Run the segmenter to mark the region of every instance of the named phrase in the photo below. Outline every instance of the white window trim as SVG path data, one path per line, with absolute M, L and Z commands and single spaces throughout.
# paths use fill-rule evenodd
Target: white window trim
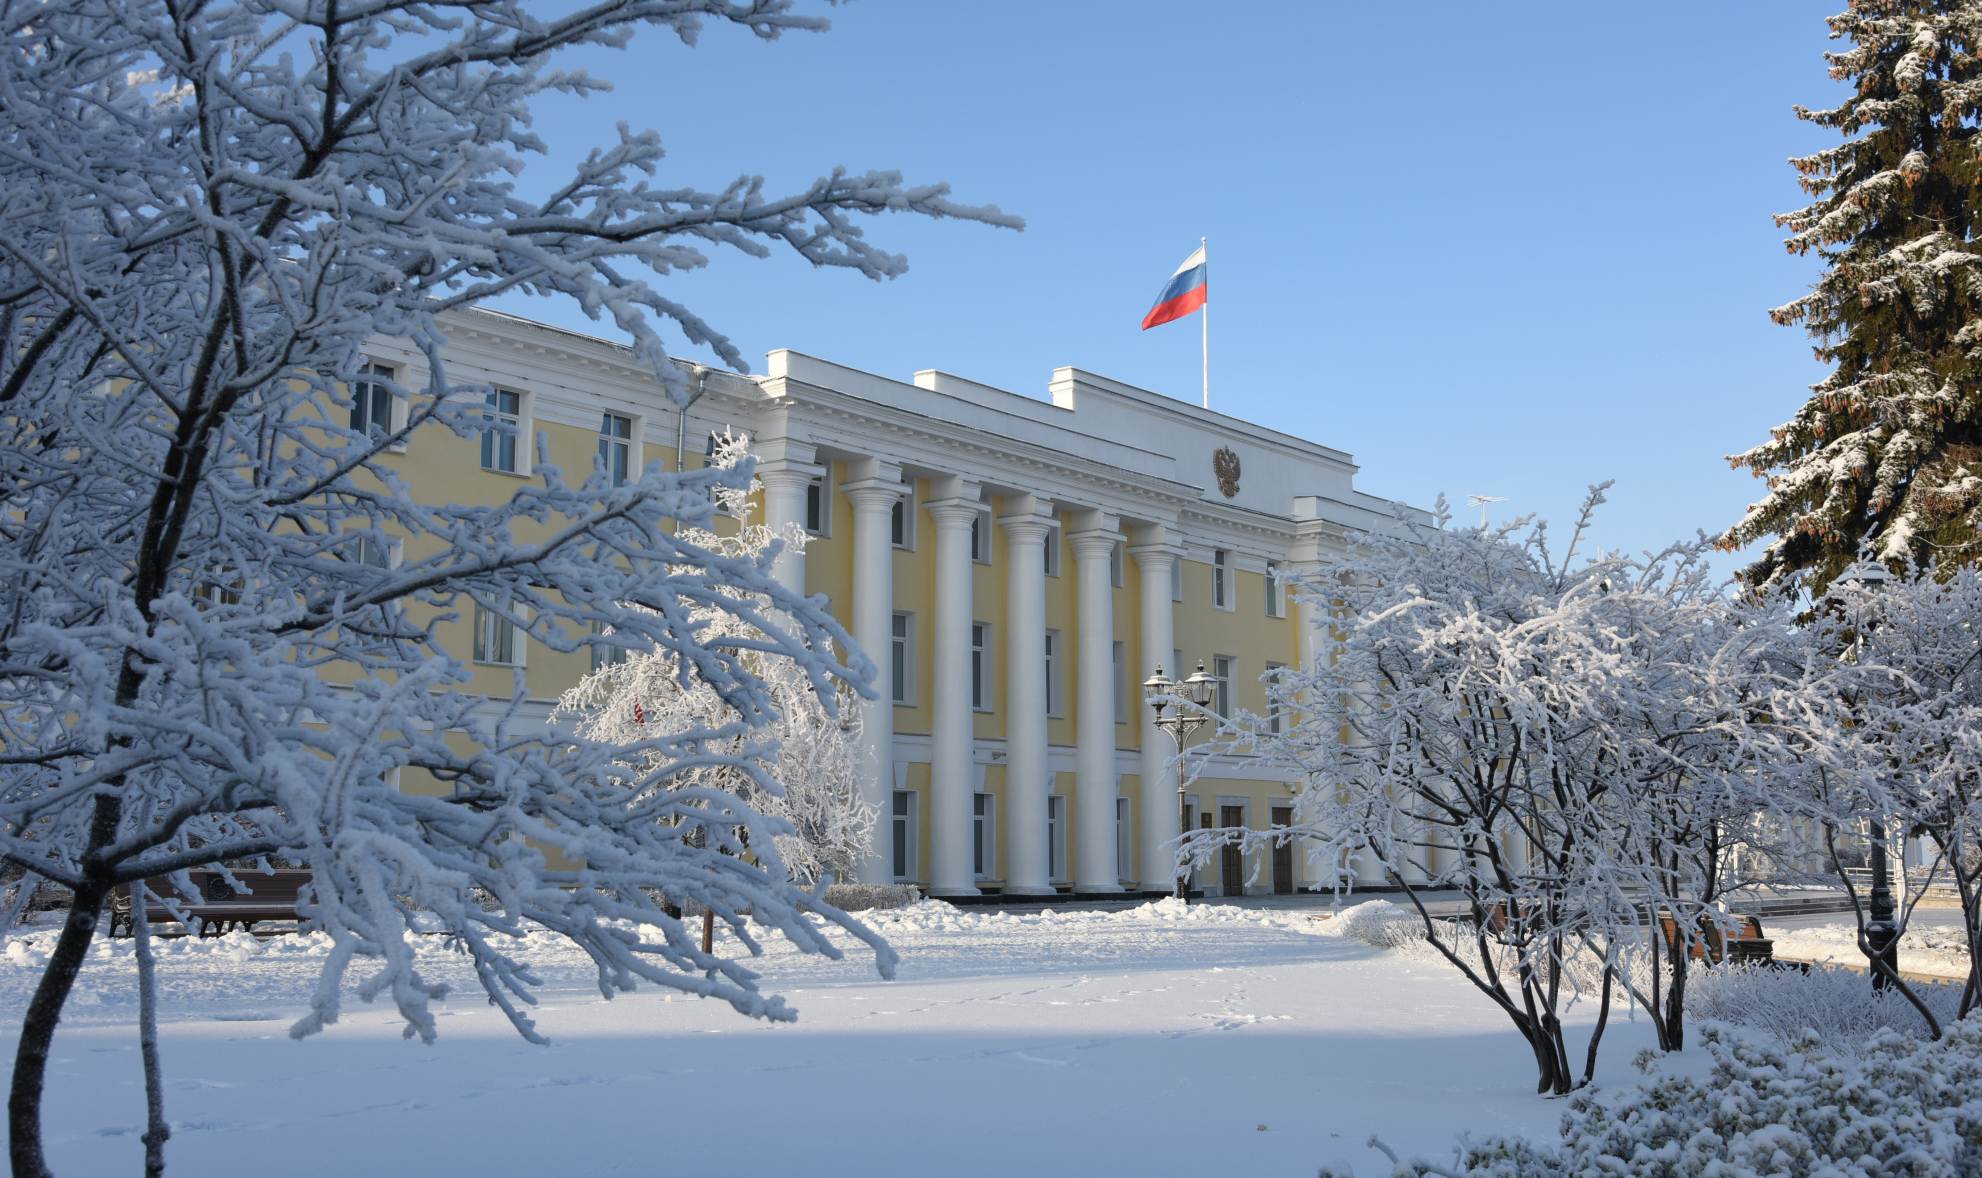
M 917 615 L 910 611 L 894 611 L 891 618 L 890 661 L 889 671 L 892 677 L 893 644 L 897 641 L 892 632 L 892 618 L 906 619 L 900 639 L 903 649 L 902 665 L 903 669 L 898 697 L 892 701 L 896 707 L 916 707 L 917 667 Z
M 519 478 L 530 477 L 533 469 L 534 409 L 534 394 L 527 390 L 495 384 L 492 388 L 495 393 L 512 393 L 517 396 L 518 405 L 514 435 L 516 459 L 516 469 L 511 470 L 485 465 L 479 467 L 483 472 Z M 479 463 L 482 438 L 487 436 L 488 430 L 477 431 L 476 447 Z M 498 416 L 493 407 L 485 404 L 482 410 L 486 416 Z
M 1058 578 L 1061 574 L 1061 545 L 1062 533 L 1060 525 L 1057 520 L 1050 524 L 1044 541 L 1043 558 L 1044 575 Z
M 1063 883 L 1068 881 L 1067 869 L 1068 851 L 1067 795 L 1050 792 L 1047 799 L 1049 876 L 1054 883 Z M 1057 822 L 1055 818 L 1056 808 L 1058 812 Z
M 1264 590 L 1266 602 L 1266 616 L 1274 618 L 1284 618 L 1286 613 L 1285 589 L 1280 577 L 1280 563 L 1275 561 L 1267 561 L 1265 565 L 1264 582 Z
M 1048 699 L 1047 715 L 1051 718 L 1065 718 L 1065 697 L 1063 667 L 1066 661 L 1065 641 L 1062 631 L 1049 629 L 1044 633 L 1048 648 L 1041 654 L 1047 661 L 1045 682 Z
M 1265 665 L 1266 669 L 1262 679 L 1262 684 L 1266 691 L 1266 713 L 1267 731 L 1273 735 L 1283 734 L 1285 727 L 1285 713 L 1281 705 L 1275 700 L 1273 685 L 1269 682 L 1276 672 L 1286 670 L 1286 664 L 1272 661 L 1268 661 Z
M 820 505 L 819 526 L 815 529 L 810 526 L 809 515 L 809 502 L 807 506 L 808 521 L 805 530 L 809 535 L 819 538 L 830 538 L 832 530 L 834 490 L 831 466 L 828 462 L 820 475 L 815 476 L 808 485 L 807 493 L 808 501 L 814 487 L 818 488 Z
M 342 544 L 350 549 L 350 554 L 343 558 L 364 567 L 379 568 L 390 570 L 400 567 L 403 559 L 403 540 L 398 537 L 386 537 L 382 542 L 386 560 L 384 566 L 370 565 L 359 559 L 363 546 L 371 542 L 373 538 L 370 534 L 361 531 L 351 534 Z
M 996 867 L 997 863 L 997 796 L 981 790 L 973 794 L 973 835 L 975 839 L 978 828 L 982 828 L 984 870 L 974 872 L 974 877 L 979 880 L 997 879 Z M 984 800 L 985 812 L 981 818 L 975 813 L 978 799 Z
M 1213 607 L 1222 611 L 1231 612 L 1235 610 L 1235 600 L 1236 577 L 1231 551 L 1226 549 L 1215 549 L 1212 556 L 1211 571 L 1211 599 Z M 1221 555 L 1225 558 L 1222 564 L 1219 559 Z
M 1125 588 L 1125 577 L 1126 555 L 1123 542 L 1117 541 L 1111 546 L 1109 567 L 1111 587 L 1117 589 Z
M 895 500 L 902 513 L 903 524 L 901 541 L 892 543 L 893 548 L 900 551 L 914 552 L 916 548 L 916 522 L 919 509 L 919 497 L 916 479 L 904 476 L 902 480 L 906 491 Z M 891 507 L 891 543 L 892 539 L 892 511 Z
M 382 433 L 389 435 L 402 428 L 406 420 L 406 414 L 400 398 L 387 391 L 387 420 L 384 424 Z M 368 358 L 360 373 L 360 379 L 374 374 L 381 375 L 387 380 L 395 384 L 399 383 L 401 366 Z M 389 444 L 386 448 L 389 452 L 402 453 L 406 450 L 406 441 L 402 439 Z M 357 394 L 354 388 L 352 394 L 355 400 Z
M 1230 719 L 1237 703 L 1235 678 L 1237 674 L 1238 661 L 1236 656 L 1225 654 L 1213 654 L 1208 671 L 1217 682 L 1213 694 L 1213 711 L 1221 719 Z M 1221 664 L 1225 665 L 1221 674 Z M 1220 695 L 1223 699 L 1221 707 Z
M 973 711 L 982 714 L 990 713 L 996 710 L 995 675 L 994 653 L 996 648 L 995 628 L 990 622 L 972 621 L 972 628 L 982 632 L 982 645 L 973 644 L 974 665 L 979 674 L 973 676 L 973 693 L 981 697 L 981 702 L 973 700 Z
M 645 425 L 643 417 L 638 414 L 611 409 L 602 409 L 600 428 L 597 435 L 599 441 L 607 441 L 609 436 L 604 433 L 604 416 L 609 415 L 624 419 L 629 423 L 628 437 L 624 439 L 610 439 L 614 441 L 624 441 L 627 447 L 627 464 L 626 481 L 630 483 L 638 480 L 643 466 L 643 448 L 642 441 Z M 601 460 L 599 464 L 603 468 L 604 464 Z
M 476 603 L 474 607 L 473 631 L 471 635 L 471 656 L 477 647 L 484 647 L 482 627 L 484 617 L 507 622 L 512 626 L 512 661 L 504 662 L 476 656 L 471 660 L 481 666 L 516 668 L 527 668 L 528 636 L 528 625 L 520 625 L 499 612 Z M 516 607 L 515 612 L 527 618 L 525 607 Z
M 889 850 L 891 873 L 893 868 L 893 825 L 898 819 L 904 824 L 904 873 L 893 873 L 892 878 L 897 881 L 912 881 L 920 878 L 919 849 L 919 792 L 899 786 L 890 794 L 889 823 Z M 908 802 L 905 814 L 899 815 L 894 814 L 894 800 L 895 796 L 906 796 Z
M 975 541 L 972 546 L 973 563 L 987 567 L 992 565 L 995 548 L 995 525 L 989 505 L 979 511 L 973 522 L 973 534 Z M 981 557 L 978 551 L 980 544 L 982 549 Z

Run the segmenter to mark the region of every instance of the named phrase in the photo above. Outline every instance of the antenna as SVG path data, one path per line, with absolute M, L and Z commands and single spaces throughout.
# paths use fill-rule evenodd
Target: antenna
M 1488 507 L 1492 504 L 1506 501 L 1506 496 L 1475 494 L 1468 497 L 1469 505 L 1480 507 L 1481 515 L 1480 526 L 1484 529 L 1487 524 Z

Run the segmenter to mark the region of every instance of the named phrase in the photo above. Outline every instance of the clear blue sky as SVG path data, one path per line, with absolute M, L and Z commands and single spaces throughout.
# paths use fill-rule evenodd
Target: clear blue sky
M 1836 99 L 1821 58 L 1834 0 L 1711 5 L 1686 17 L 1619 4 L 1231 5 L 1120 0 L 991 3 L 864 0 L 823 11 L 834 29 L 766 44 L 736 29 L 711 29 L 693 52 L 656 33 L 578 61 L 615 83 L 612 95 L 544 106 L 538 129 L 564 156 L 608 137 L 615 120 L 660 131 L 671 155 L 661 181 L 715 187 L 746 171 L 786 190 L 835 165 L 894 168 L 1027 217 L 1025 233 L 893 217 L 869 223 L 874 238 L 911 256 L 911 273 L 891 283 L 731 254 L 665 288 L 730 334 L 753 360 L 782 345 L 900 378 L 928 366 L 1039 396 L 1054 365 L 1072 364 L 1195 401 L 1200 377 L 1196 318 L 1144 333 L 1137 324 L 1162 282 L 1203 234 L 1211 238 L 1213 407 L 1354 452 L 1365 490 L 1422 504 L 1484 491 L 1509 497 L 1495 513 L 1538 512 L 1564 525 L 1590 481 L 1617 479 L 1598 540 L 1634 550 L 1733 522 L 1761 486 L 1722 461 L 1789 415 L 1819 371 L 1800 332 L 1771 325 L 1765 311 L 1808 287 L 1815 264 L 1785 255 L 1770 215 L 1802 203 L 1786 158 L 1829 141 L 1790 112 Z M 581 327 L 574 310 L 516 307 Z

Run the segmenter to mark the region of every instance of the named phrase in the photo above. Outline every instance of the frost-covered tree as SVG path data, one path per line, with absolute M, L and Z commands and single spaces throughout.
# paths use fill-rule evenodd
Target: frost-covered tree
M 548 91 L 587 95 L 602 84 L 550 64 L 570 46 L 622 47 L 642 27 L 692 43 L 709 23 L 770 37 L 823 24 L 782 0 L 601 0 L 545 10 L 514 0 L 464 6 L 332 0 L 181 4 L 150 0 L 72 0 L 61 4 L 0 4 L 0 693 L 0 858 L 71 890 L 74 900 L 23 1020 L 8 1104 L 13 1173 L 46 1174 L 39 1115 L 51 1039 L 112 887 L 189 868 L 281 857 L 314 872 L 305 914 L 336 941 L 299 1036 L 334 1022 L 354 966 L 361 998 L 388 997 L 414 1035 L 433 1036 L 436 984 L 421 976 L 405 937 L 417 915 L 456 937 L 490 997 L 528 1037 L 531 975 L 505 938 L 533 924 L 564 936 L 595 958 L 607 994 L 645 981 L 722 999 L 749 1015 L 792 1017 L 740 961 L 705 954 L 665 909 L 664 896 L 709 906 L 753 949 L 747 920 L 829 955 L 828 923 L 866 938 L 886 971 L 886 946 L 794 884 L 776 855 L 776 825 L 721 791 L 679 792 L 626 764 L 717 763 L 777 710 L 753 663 L 783 653 L 826 701 L 871 670 L 830 658 L 848 639 L 820 606 L 780 588 L 762 559 L 725 555 L 688 538 L 748 468 L 645 474 L 626 485 L 540 461 L 507 501 L 490 506 L 419 503 L 394 472 L 392 450 L 410 431 L 505 432 L 481 412 L 489 389 L 454 378 L 446 359 L 443 315 L 509 292 L 561 297 L 613 324 L 671 394 L 685 391 L 654 319 L 739 366 L 737 349 L 651 281 L 705 263 L 713 246 L 759 256 L 782 244 L 814 263 L 889 278 L 906 264 L 862 237 L 860 215 L 896 211 L 1017 224 L 887 173 L 833 173 L 792 196 L 771 197 L 750 177 L 715 192 L 658 183 L 659 139 L 628 129 L 559 178 L 534 182 L 530 104 Z M 667 652 L 734 710 L 725 726 L 653 733 L 634 746 L 539 730 L 469 689 L 467 670 L 442 641 L 476 611 L 511 622 L 528 642 L 568 651 L 590 642 Z M 402 429 L 356 431 L 351 386 L 378 337 L 408 339 L 425 361 L 417 379 L 384 382 Z M 739 614 L 753 637 L 704 636 L 709 612 Z M 365 554 L 401 538 L 404 560 L 387 568 Z
M 1365 539 L 1340 563 L 1295 591 L 1332 616 L 1318 640 L 1314 665 L 1278 675 L 1269 688 L 1281 712 L 1298 717 L 1281 732 L 1243 725 L 1227 738 L 1276 762 L 1302 782 L 1292 834 L 1311 838 L 1320 863 L 1347 884 L 1357 861 L 1373 867 L 1417 908 L 1430 945 L 1504 1011 L 1534 1051 L 1540 1091 L 1564 1092 L 1589 1079 L 1614 987 L 1627 984 L 1652 1013 L 1667 1047 L 1682 1042 L 1686 954 L 1723 889 L 1727 852 L 1741 841 L 1757 768 L 1769 762 L 1750 730 L 1756 656 L 1773 636 L 1765 626 L 1739 625 L 1705 570 L 1703 541 L 1637 560 L 1611 555 L 1577 564 L 1576 550 L 1603 495 L 1593 490 L 1567 550 L 1556 557 L 1543 527 L 1450 528 L 1442 510 L 1435 522 Z M 1572 1063 L 1560 1013 L 1573 996 L 1588 993 L 1602 1011 L 1580 1067 Z M 1465 897 L 1469 918 L 1454 924 L 1432 918 L 1422 893 L 1445 888 Z M 1213 831 L 1193 841 L 1201 855 L 1226 835 Z M 1662 915 L 1675 927 L 1671 944 L 1654 932 Z
M 1878 827 L 1891 839 L 1909 834 L 1926 839 L 1935 852 L 1928 871 L 1951 878 L 1959 895 L 1971 964 L 1958 1014 L 1965 1017 L 1982 999 L 1982 975 L 1975 966 L 1982 943 L 1982 573 L 1964 566 L 1942 581 L 1928 571 L 1902 578 L 1846 576 L 1833 584 L 1803 637 L 1810 663 L 1834 660 L 1827 693 L 1836 721 L 1826 729 L 1825 773 L 1812 773 L 1802 793 L 1811 815 L 1831 832 L 1832 843 Z M 1864 908 L 1855 890 L 1852 898 L 1859 911 L 1861 948 L 1878 969 L 1864 930 Z M 1898 910 L 1902 929 L 1920 895 L 1915 888 Z M 1889 981 L 1913 997 L 1901 977 Z M 1930 1026 L 1935 1017 L 1914 999 Z
M 649 752 L 627 766 L 630 773 L 649 776 L 673 789 L 709 790 L 744 799 L 759 814 L 782 825 L 774 839 L 778 858 L 795 881 L 809 885 L 850 878 L 870 843 L 877 815 L 858 790 L 859 718 L 853 689 L 842 685 L 830 702 L 817 691 L 804 665 L 772 643 L 746 657 L 748 666 L 768 695 L 774 719 L 736 734 L 720 760 L 666 762 Z M 563 695 L 558 712 L 583 738 L 636 747 L 652 732 L 730 729 L 738 717 L 733 704 L 687 668 L 679 651 L 640 648 L 602 666 Z M 682 538 L 702 549 L 755 564 L 771 558 L 778 548 L 803 548 L 807 533 L 794 524 L 780 532 L 750 518 L 750 487 L 728 486 L 718 489 L 719 517 L 732 522 L 719 530 L 687 529 Z M 734 608 L 711 604 L 695 612 L 704 637 L 738 643 L 764 640 Z M 719 462 L 730 466 L 744 459 L 744 444 L 735 440 L 716 454 Z M 768 601 L 739 589 L 752 609 L 781 622 Z
M 1857 557 L 1862 544 L 1897 571 L 1936 553 L 1964 561 L 1982 560 L 1982 252 L 1977 247 L 1978 118 L 1982 118 L 1982 4 L 1972 0 L 1855 0 L 1830 21 L 1831 36 L 1848 44 L 1826 55 L 1832 77 L 1852 86 L 1846 100 L 1826 110 L 1797 109 L 1798 118 L 1841 133 L 1845 142 L 1792 161 L 1811 204 L 1777 217 L 1793 254 L 1817 254 L 1826 267 L 1811 292 L 1771 312 L 1778 324 L 1805 326 L 1829 371 L 1804 405 L 1765 442 L 1730 460 L 1768 480 L 1768 491 L 1720 541 L 1730 549 L 1773 536 L 1744 576 L 1760 586 L 1809 569 L 1819 589 Z

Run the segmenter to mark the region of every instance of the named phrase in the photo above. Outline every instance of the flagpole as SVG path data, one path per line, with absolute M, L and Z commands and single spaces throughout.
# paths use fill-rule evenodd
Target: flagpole
M 1203 385 L 1203 408 L 1209 409 L 1208 323 L 1208 237 L 1201 237 L 1201 249 L 1204 253 L 1206 273 L 1207 297 L 1205 303 L 1200 306 L 1201 326 L 1201 350 Z

